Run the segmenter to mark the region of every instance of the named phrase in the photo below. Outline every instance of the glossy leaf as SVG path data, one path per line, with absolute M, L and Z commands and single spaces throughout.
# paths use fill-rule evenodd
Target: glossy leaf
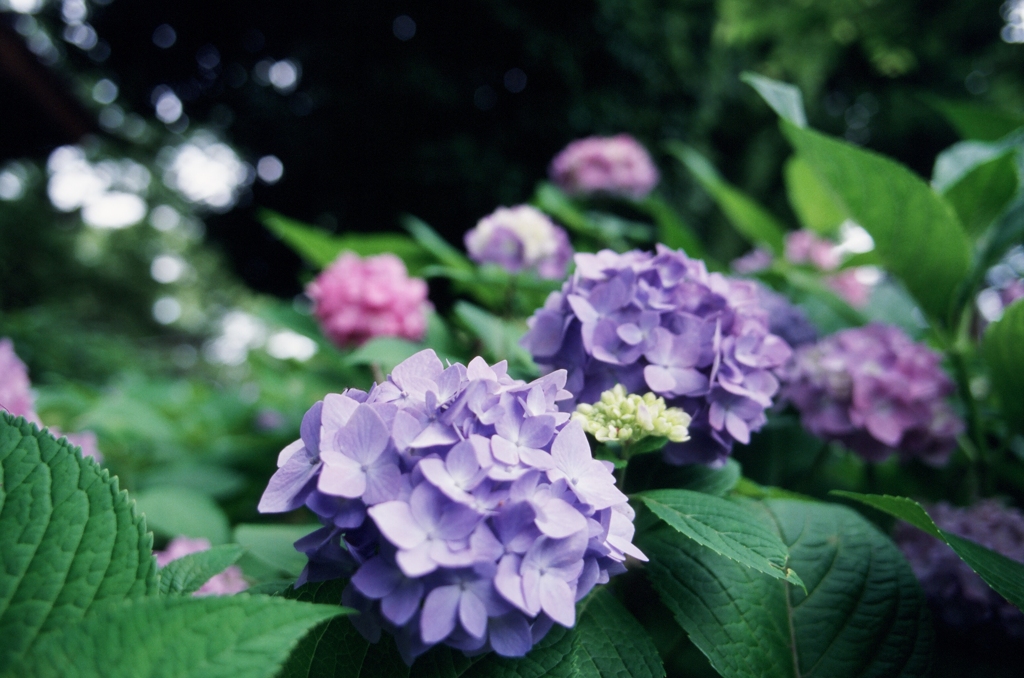
M 662 678 L 666 673 L 654 643 L 641 625 L 610 592 L 603 588 L 598 588 L 578 605 L 578 622 L 575 631 L 579 642 L 576 652 L 579 675 L 606 678 L 625 676 L 632 678 Z
M 983 345 L 983 354 L 995 392 L 999 398 L 1005 421 L 1018 430 L 1024 432 L 1024 302 L 1018 300 L 1005 309 L 1001 319 L 989 325 L 985 333 Z
M 159 486 L 141 492 L 135 495 L 138 511 L 146 516 L 147 524 L 153 531 L 169 538 L 184 536 L 195 538 L 207 538 L 214 546 L 228 541 L 230 530 L 227 517 L 217 504 L 206 495 L 183 487 Z
M 955 292 L 970 270 L 971 244 L 952 207 L 909 169 L 890 159 L 808 129 L 802 129 L 782 121 L 783 131 L 801 156 L 842 202 L 850 216 L 870 233 L 875 242 L 875 251 L 885 268 L 900 278 L 925 312 L 937 319 L 945 320 L 950 310 Z
M 785 545 L 760 513 L 749 509 L 748 505 L 715 496 L 687 490 L 666 490 L 643 492 L 635 496 L 656 515 L 677 531 L 717 554 L 765 574 L 803 586 L 800 578 L 788 565 L 789 554 Z
M 190 554 L 172 561 L 159 570 L 159 590 L 162 595 L 189 595 L 197 591 L 211 578 L 235 563 L 243 553 L 243 548 L 233 543 L 214 547 L 208 550 Z
M 852 499 L 882 511 L 902 520 L 947 543 L 967 565 L 976 572 L 998 593 L 1020 609 L 1024 610 L 1024 565 L 976 543 L 938 528 L 920 504 L 908 498 L 883 495 L 868 495 L 842 491 L 833 491 L 834 494 Z
M 339 606 L 317 605 L 267 597 L 241 594 L 237 596 L 196 598 L 184 597 L 152 598 L 116 605 L 108 605 L 87 617 L 81 624 L 69 627 L 49 637 L 24 659 L 15 674 L 27 678 L 59 675 L 65 678 L 133 678 L 137 676 L 158 676 L 168 678 L 268 678 L 275 675 L 295 644 L 313 626 L 325 619 L 350 612 Z
M 820 179 L 806 162 L 796 155 L 787 161 L 784 167 L 784 178 L 790 204 L 804 228 L 814 231 L 825 236 L 834 236 L 838 231 L 840 224 L 846 219 L 846 215 L 837 203 L 833 193 Z
M 669 150 L 691 173 L 700 184 L 715 200 L 732 225 L 753 244 L 764 246 L 776 254 L 782 254 L 785 228 L 775 217 L 759 204 L 723 179 L 710 162 L 695 150 L 679 142 L 670 142 L 667 146 Z
M 772 499 L 760 504 L 789 550 L 790 563 L 807 585 L 807 593 L 785 581 L 772 578 L 718 555 L 666 527 L 639 535 L 639 546 L 651 559 L 646 570 L 664 602 L 693 641 L 725 678 L 851 678 L 865 676 L 925 676 L 929 670 L 933 636 L 925 599 L 910 568 L 894 544 L 855 512 L 841 506 L 785 499 Z
M 91 459 L 83 459 L 78 449 L 21 419 L 0 411 L 0 607 L 0 674 L 6 675 L 9 668 L 27 650 L 61 627 L 79 622 L 96 604 L 140 597 L 157 591 L 156 563 L 152 555 L 152 537 L 125 492 L 119 490 L 117 480 Z
M 740 79 L 753 87 L 769 106 L 782 118 L 799 127 L 807 127 L 807 121 L 800 90 L 796 86 L 765 77 L 752 72 L 745 72 L 741 74 Z
M 340 235 L 331 234 L 320 228 L 305 224 L 268 210 L 263 210 L 260 214 L 261 222 L 312 266 L 318 269 L 324 268 L 334 261 L 340 253 L 349 250 L 363 257 L 391 252 L 402 259 L 412 275 L 416 275 L 423 267 L 431 263 L 432 258 L 419 243 L 408 236 L 397 233 L 348 233 Z

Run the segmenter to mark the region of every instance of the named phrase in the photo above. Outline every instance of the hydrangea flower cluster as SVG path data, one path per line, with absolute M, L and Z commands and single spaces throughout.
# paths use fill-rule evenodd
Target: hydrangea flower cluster
M 214 576 L 204 583 L 202 587 L 192 594 L 196 597 L 216 595 L 231 595 L 246 590 L 249 583 L 244 579 L 241 569 L 236 565 L 231 565 L 222 572 Z M 179 536 L 170 541 L 165 550 L 154 552 L 158 567 L 164 567 L 170 562 L 191 554 L 208 550 L 212 546 L 206 538 L 191 538 L 183 536 Z
M 803 310 L 789 301 L 784 295 L 778 293 L 763 285 L 759 285 L 758 290 L 759 304 L 768 312 L 770 332 L 781 337 L 793 348 L 815 342 L 818 337 L 817 329 L 811 322 Z
M 997 265 L 993 266 L 986 274 L 986 281 L 989 285 L 979 293 L 976 302 L 979 312 L 985 322 L 994 322 L 1000 319 L 1008 306 L 1019 299 L 1024 298 L 1024 245 L 1018 245 L 1010 250 Z
M 899 523 L 896 529 L 895 539 L 922 585 L 936 615 L 947 625 L 963 630 L 972 629 L 999 630 L 1011 637 L 1024 638 L 1024 614 L 994 591 L 945 543 L 905 523 Z M 1024 563 L 1024 513 L 1004 506 L 993 500 L 986 500 L 968 508 L 958 508 L 942 503 L 930 506 L 929 513 L 939 528 L 978 543 L 1020 563 Z
M 0 407 L 15 416 L 20 416 L 42 428 L 44 426 L 35 410 L 35 399 L 32 392 L 27 367 L 15 353 L 13 343 L 9 338 L 0 338 Z M 59 439 L 63 434 L 72 445 L 79 446 L 83 457 L 91 457 L 98 463 L 103 463 L 103 457 L 99 450 L 96 434 L 92 431 L 64 434 L 56 427 L 49 427 L 50 433 Z
M 607 250 L 594 254 L 576 254 L 576 273 L 533 316 L 522 343 L 542 367 L 568 370 L 567 389 L 578 397 L 567 405 L 596 402 L 603 392 L 620 383 L 631 393 L 653 392 L 691 415 L 690 442 L 666 444 L 665 456 L 668 463 L 723 463 L 735 440 L 745 444 L 766 421 L 764 412 L 780 387 L 774 372 L 788 360 L 792 351 L 783 339 L 769 332 L 767 313 L 759 306 L 757 284 L 708 272 L 703 263 L 659 244 L 656 255 L 638 250 L 620 254 Z
M 870 461 L 881 461 L 897 450 L 902 457 L 917 457 L 930 464 L 941 465 L 947 461 L 963 428 L 963 422 L 946 400 L 955 388 L 941 368 L 941 355 L 922 344 L 916 343 L 897 327 L 874 323 L 864 327 L 847 329 L 827 337 L 815 344 L 799 348 L 786 369 L 784 397 L 794 404 L 800 412 L 803 425 L 813 433 L 827 440 L 837 440 Z
M 427 285 L 423 279 L 408 277 L 404 263 L 395 255 L 383 254 L 363 259 L 351 252 L 344 252 L 307 287 L 306 293 L 314 303 L 313 311 L 325 334 L 339 346 L 358 345 L 374 337 L 391 336 L 404 338 L 416 341 L 422 338 L 426 329 L 426 315 L 430 307 L 427 297 Z
M 549 175 L 553 182 L 570 195 L 603 194 L 638 199 L 647 196 L 659 182 L 659 173 L 646 149 L 634 138 L 626 133 L 609 137 L 592 136 L 572 142 L 553 159 L 549 169 Z
M 557 280 L 565 277 L 566 267 L 572 256 L 573 251 L 565 230 L 559 227 L 544 213 L 529 205 L 521 205 L 511 208 L 501 207 L 479 221 L 477 225 L 466 234 L 464 239 L 467 251 L 475 262 L 497 264 L 512 273 L 535 272 L 540 278 Z
M 398 365 L 387 379 L 367 392 L 353 389 L 327 396 L 311 408 L 302 421 L 301 439 L 284 449 L 258 508 L 265 513 L 287 511 L 305 505 L 318 515 L 324 527 L 295 543 L 310 559 L 298 583 L 336 578 L 355 570 L 342 602 L 361 611 L 352 621 L 369 640 L 376 640 L 382 628 L 392 632 L 407 663 L 438 642 L 472 653 L 492 649 L 503 656 L 522 656 L 556 623 L 569 627 L 575 623 L 575 602 L 611 575 L 624 571 L 625 555 L 646 559 L 632 543 L 634 513 L 615 484 L 610 463 L 594 460 L 583 429 L 556 405 L 571 398 L 561 370 L 529 383 L 509 378 L 504 362 L 489 367 L 482 358 L 445 368 L 432 350 L 424 350 Z
M 667 407 L 664 399 L 649 392 L 643 395 L 628 394 L 620 383 L 610 390 L 604 392 L 594 405 L 580 403 L 571 418 L 580 422 L 586 432 L 590 433 L 600 442 L 632 443 L 653 436 L 663 437 L 678 443 L 689 440 L 688 428 L 691 418 L 680 409 Z

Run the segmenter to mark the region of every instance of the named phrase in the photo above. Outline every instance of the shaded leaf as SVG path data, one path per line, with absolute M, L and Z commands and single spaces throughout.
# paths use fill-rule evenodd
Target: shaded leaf
M 641 625 L 610 592 L 600 587 L 578 605 L 578 621 L 575 633 L 580 638 L 576 654 L 579 674 L 585 676 L 647 678 L 662 678 L 666 672 L 654 643 Z
M 463 674 L 467 678 L 579 678 L 583 676 L 590 678 L 593 674 L 579 672 L 579 635 L 556 624 L 544 638 L 523 658 L 513 659 L 500 657 L 492 653 L 477 662 Z
M 782 82 L 751 72 L 745 72 L 740 75 L 740 79 L 754 88 L 769 106 L 782 118 L 799 127 L 807 127 L 807 121 L 800 90 L 796 86 Z
M 764 246 L 777 255 L 782 253 L 785 228 L 773 215 L 752 199 L 725 181 L 709 161 L 693 149 L 679 142 L 668 142 L 667 148 L 691 173 L 708 193 L 712 196 L 735 229 L 753 244 Z
M 644 211 L 653 218 L 657 227 L 657 241 L 673 249 L 681 249 L 690 257 L 708 261 L 702 242 L 691 226 L 667 202 L 655 195 L 650 195 L 642 201 L 636 203 L 636 207 Z
M 162 595 L 189 595 L 197 591 L 211 578 L 235 563 L 243 553 L 243 548 L 233 543 L 214 547 L 208 550 L 190 554 L 172 561 L 159 570 L 159 590 Z
M 833 491 L 834 494 L 852 499 L 887 513 L 908 523 L 934 537 L 946 542 L 966 564 L 984 579 L 986 583 L 1015 606 L 1024 610 L 1024 565 L 976 543 L 938 528 L 924 509 L 917 502 L 907 498 L 884 495 L 868 495 L 843 491 Z
M 987 365 L 994 390 L 999 398 L 1005 421 L 1019 431 L 1024 432 L 1024 302 L 1018 300 L 1005 309 L 1001 319 L 990 324 L 985 332 L 982 348 L 983 357 Z
M 248 553 L 281 573 L 297 578 L 306 564 L 307 558 L 305 554 L 294 549 L 294 542 L 320 528 L 319 524 L 300 525 L 278 524 L 240 524 L 234 528 L 233 540 L 245 548 Z
M 846 219 L 846 215 L 836 201 L 834 195 L 806 162 L 797 156 L 793 156 L 784 165 L 784 176 L 789 202 L 804 228 L 814 231 L 825 236 L 835 236 L 841 223 Z
M 715 496 L 687 490 L 666 490 L 650 490 L 636 495 L 653 513 L 682 534 L 716 553 L 755 570 L 803 586 L 800 578 L 788 566 L 789 553 L 779 537 L 757 512 L 752 511 L 745 505 Z
M 492 361 L 503 360 L 515 361 L 521 364 L 530 364 L 532 360 L 528 352 L 519 345 L 519 341 L 527 329 L 525 323 L 508 321 L 492 314 L 479 307 L 464 301 L 460 301 L 455 304 L 453 311 L 466 330 L 470 332 L 479 339 L 486 354 Z
M 638 535 L 639 545 L 652 559 L 646 569 L 655 588 L 692 640 L 725 678 L 814 678 L 851 678 L 863 676 L 925 676 L 929 669 L 933 636 L 924 597 L 910 568 L 894 544 L 855 512 L 840 506 L 775 498 L 761 504 L 789 551 L 790 563 L 807 585 L 807 593 L 783 580 L 773 579 L 716 554 L 666 527 Z
M 24 420 L 0 411 L 0 607 L 0 674 L 4 674 L 23 653 L 59 628 L 76 623 L 97 603 L 137 598 L 157 591 L 156 563 L 152 555 L 152 537 L 125 492 L 119 490 L 117 480 L 91 459 L 83 459 L 79 451 L 64 439 L 59 441 Z
M 952 207 L 909 169 L 890 159 L 808 129 L 802 129 L 782 121 L 783 131 L 802 157 L 842 202 L 850 216 L 870 233 L 875 242 L 875 251 L 885 268 L 900 278 L 925 312 L 940 320 L 946 320 L 957 288 L 966 277 L 970 268 L 971 244 Z
M 421 245 L 408 236 L 396 233 L 350 233 L 335 235 L 268 210 L 261 210 L 260 221 L 313 267 L 319 269 L 324 268 L 330 264 L 344 251 L 351 251 L 363 257 L 391 252 L 402 259 L 412 275 L 416 275 L 423 267 L 431 263 L 431 258 Z
M 184 597 L 154 598 L 102 607 L 78 625 L 66 628 L 48 638 L 29 654 L 17 668 L 17 676 L 60 676 L 68 678 L 132 678 L 139 676 L 214 678 L 261 678 L 273 676 L 300 638 L 312 627 L 324 619 L 349 612 L 345 608 L 303 603 L 276 598 L 241 594 L 236 596 L 197 598 Z
M 962 138 L 986 141 L 994 141 L 1003 137 L 1019 127 L 1024 126 L 1024 115 L 1016 111 L 1008 111 L 975 102 L 945 100 L 935 97 L 927 97 L 929 103 L 946 117 Z
M 159 486 L 137 493 L 135 499 L 139 512 L 145 515 L 148 525 L 152 530 L 169 538 L 184 536 L 208 539 L 214 546 L 228 541 L 230 531 L 227 517 L 217 504 L 206 495 L 183 487 Z
M 417 243 L 430 253 L 441 263 L 456 270 L 471 271 L 475 268 L 468 258 L 458 249 L 453 246 L 426 223 L 412 215 L 404 215 L 402 220 L 403 227 L 410 233 Z

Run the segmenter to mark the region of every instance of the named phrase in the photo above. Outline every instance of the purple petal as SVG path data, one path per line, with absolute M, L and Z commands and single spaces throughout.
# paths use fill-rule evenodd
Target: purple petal
M 520 447 L 519 452 L 520 462 L 536 469 L 543 470 L 551 470 L 555 468 L 554 459 L 550 454 L 541 450 L 528 447 Z
M 300 436 L 307 450 L 314 456 L 319 450 L 320 442 L 321 417 L 323 406 L 323 401 L 318 401 L 304 415 L 300 428 Z
M 540 448 L 545 446 L 550 441 L 553 434 L 554 434 L 555 422 L 553 417 L 548 415 L 541 415 L 526 418 L 520 430 L 518 442 L 521 446 L 535 448 Z
M 362 496 L 363 501 L 369 506 L 397 499 L 400 492 L 402 475 L 397 465 L 393 463 L 378 464 L 368 469 L 365 475 L 366 489 Z
M 320 474 L 317 487 L 320 491 L 331 495 L 352 498 L 360 497 L 366 491 L 366 475 L 362 468 L 360 463 L 340 453 L 328 451 L 323 453 L 324 464 Z
M 412 511 L 409 504 L 399 501 L 389 501 L 372 507 L 366 510 L 385 537 L 392 543 L 402 549 L 412 549 L 423 543 L 427 537 L 426 532 L 421 528 Z
M 506 465 L 514 465 L 519 463 L 519 450 L 518 445 L 499 435 L 496 435 L 491 438 L 491 450 L 495 460 Z
M 569 584 L 553 576 L 541 576 L 539 587 L 539 596 L 541 609 L 556 622 L 568 628 L 572 627 L 575 622 L 575 597 Z
M 581 425 L 576 421 L 570 421 L 557 435 L 552 446 L 552 454 L 557 468 L 568 477 L 580 476 L 585 472 L 589 462 L 593 461 L 588 441 Z
M 551 498 L 537 509 L 536 525 L 546 536 L 558 539 L 564 538 L 576 533 L 587 530 L 587 522 L 585 517 L 575 508 L 561 499 Z
M 400 550 L 396 555 L 396 562 L 407 577 L 414 578 L 421 577 L 437 569 L 438 565 L 433 556 L 434 541 L 425 540 L 414 548 L 406 550 Z
M 339 430 L 336 439 L 340 450 L 346 455 L 364 464 L 372 463 L 386 449 L 390 436 L 387 426 L 371 405 L 360 404 L 352 414 L 347 424 Z
M 499 564 L 494 579 L 495 588 L 504 599 L 525 612 L 529 612 L 524 596 L 522 578 L 519 573 L 521 557 L 514 554 L 504 555 Z
M 321 436 L 334 434 L 347 424 L 352 415 L 359 405 L 358 401 L 344 395 L 334 394 L 327 394 L 324 399 L 321 417 Z
M 498 655 L 506 657 L 521 657 L 526 655 L 532 647 L 532 638 L 529 623 L 523 615 L 517 612 L 512 612 L 489 620 L 489 635 L 490 645 Z
M 424 643 L 430 644 L 439 642 L 444 639 L 454 631 L 455 627 L 460 598 L 462 593 L 459 586 L 442 586 L 434 589 L 426 596 L 420 621 L 421 636 Z
M 651 390 L 657 393 L 673 393 L 677 383 L 668 369 L 659 365 L 645 365 L 643 372 L 645 381 Z
M 284 465 L 275 472 L 262 496 L 258 506 L 258 511 L 262 513 L 276 513 L 294 510 L 303 504 L 309 489 L 313 486 L 312 481 L 316 472 L 322 467 L 320 463 L 311 464 L 304 454 L 300 452 L 292 455 Z
M 399 585 L 403 579 L 400 571 L 378 555 L 366 561 L 352 577 L 351 582 L 362 594 L 372 599 L 379 599 L 392 593 Z
M 420 601 L 422 599 L 424 586 L 422 580 L 403 579 L 394 591 L 381 600 L 381 613 L 390 621 L 399 626 L 406 624 L 418 610 Z
M 464 591 L 460 598 L 459 607 L 459 619 L 464 630 L 476 638 L 483 638 L 487 629 L 487 612 L 484 604 L 478 596 L 469 591 Z

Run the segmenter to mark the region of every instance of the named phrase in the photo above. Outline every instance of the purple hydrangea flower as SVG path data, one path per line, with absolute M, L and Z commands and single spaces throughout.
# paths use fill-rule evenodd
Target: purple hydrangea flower
M 552 181 L 570 195 L 604 194 L 639 199 L 648 195 L 659 181 L 659 173 L 646 149 L 634 138 L 626 133 L 609 137 L 594 136 L 573 141 L 553 159 L 549 171 Z
M 941 465 L 947 461 L 956 444 L 956 438 L 964 429 L 963 422 L 946 400 L 955 388 L 941 368 L 941 355 L 908 337 L 897 327 L 874 323 L 864 327 L 847 329 L 797 350 L 786 370 L 784 397 L 800 410 L 803 425 L 814 434 L 829 440 L 837 440 L 870 461 L 881 461 L 897 451 L 904 457 L 917 457 L 930 464 Z
M 512 273 L 532 271 L 542 278 L 555 280 L 564 278 L 567 265 L 572 256 L 573 251 L 565 230 L 556 225 L 547 215 L 528 205 L 522 205 L 510 208 L 501 207 L 482 219 L 465 236 L 465 245 L 470 256 L 475 262 L 496 264 Z
M 439 642 L 469 652 L 492 650 L 504 656 L 524 656 L 555 622 L 569 627 L 575 622 L 575 602 L 612 575 L 624 571 L 625 556 L 647 559 L 632 543 L 634 515 L 606 463 L 593 459 L 584 431 L 557 404 L 573 398 L 565 388 L 566 374 L 562 369 L 529 383 L 509 378 L 504 362 L 489 367 L 481 358 L 447 367 L 428 349 L 400 363 L 386 381 L 365 392 L 352 389 L 326 397 L 307 412 L 299 440 L 285 448 L 259 505 L 262 512 L 283 512 L 305 504 L 325 526 L 295 543 L 310 559 L 298 583 L 352 575 L 343 601 L 361 612 L 352 622 L 371 641 L 385 629 L 393 634 L 407 663 Z
M 653 392 L 665 398 L 667 407 L 679 407 L 692 416 L 689 442 L 667 444 L 665 456 L 670 463 L 723 463 L 736 439 L 743 443 L 765 423 L 765 412 L 780 385 L 774 374 L 792 354 L 787 342 L 770 332 L 768 315 L 759 303 L 758 284 L 708 272 L 703 263 L 659 244 L 656 254 L 638 251 L 620 254 L 607 250 L 594 254 L 576 254 L 576 272 L 560 291 L 552 294 L 531 319 L 523 344 L 543 368 L 568 370 L 567 389 L 578 396 L 565 404 L 595 403 L 603 392 L 620 383 L 631 393 Z
M 758 288 L 759 304 L 767 311 L 769 319 L 769 329 L 772 333 L 781 337 L 793 348 L 815 342 L 818 338 L 818 332 L 803 310 L 789 301 L 786 297 L 762 285 Z
M 1024 614 L 994 591 L 945 543 L 905 523 L 896 526 L 895 539 L 914 570 L 937 617 L 948 625 L 964 631 L 972 629 L 1000 631 L 1017 639 L 1024 638 Z M 929 513 L 939 528 L 978 543 L 1020 563 L 1024 563 L 1024 513 L 991 500 L 984 500 L 968 508 L 956 508 L 942 502 L 929 507 Z

